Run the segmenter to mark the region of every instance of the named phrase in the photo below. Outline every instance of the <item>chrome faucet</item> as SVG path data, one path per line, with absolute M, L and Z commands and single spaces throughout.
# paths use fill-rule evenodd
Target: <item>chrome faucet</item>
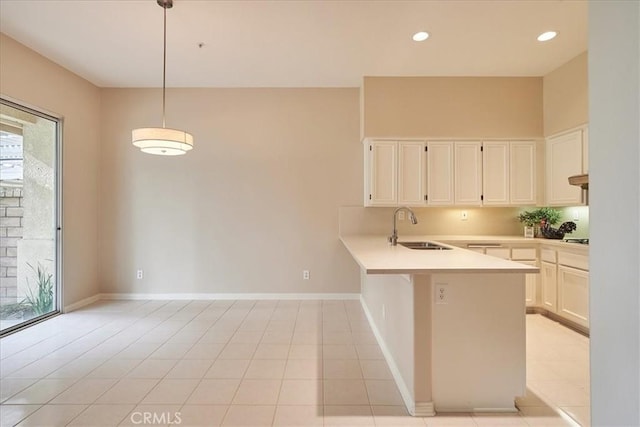
M 392 235 L 388 237 L 388 241 L 393 246 L 397 245 L 398 236 L 397 229 L 397 215 L 399 211 L 408 211 L 410 221 L 414 225 L 418 223 L 417 218 L 412 210 L 406 207 L 399 207 L 394 211 L 393 218 L 393 230 Z

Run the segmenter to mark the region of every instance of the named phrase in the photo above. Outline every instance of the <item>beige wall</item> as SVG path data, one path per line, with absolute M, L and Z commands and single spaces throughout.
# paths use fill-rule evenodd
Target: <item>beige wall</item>
M 588 122 L 588 75 L 587 52 L 584 52 L 550 73 L 544 76 L 543 83 L 544 129 L 544 135 L 549 136 L 564 130 L 570 129 Z
M 98 293 L 98 259 L 97 245 L 98 229 L 97 225 L 98 211 L 98 156 L 100 129 L 100 90 L 94 85 L 52 62 L 8 37 L 0 33 L 0 93 L 15 100 L 63 117 L 63 212 L 64 305 L 68 305 Z
M 103 89 L 102 106 L 100 213 L 100 274 L 103 293 L 312 293 L 359 292 L 359 270 L 338 239 L 338 210 L 341 205 L 362 204 L 363 159 L 359 140 L 359 90 L 353 89 L 173 89 L 167 92 L 167 126 L 181 127 L 193 133 L 196 148 L 185 156 L 169 158 L 142 154 L 130 144 L 132 128 L 159 125 L 161 116 L 161 95 L 158 89 Z M 136 269 L 144 269 L 144 280 L 135 280 Z M 303 269 L 311 270 L 311 280 L 302 281 Z
M 365 77 L 363 82 L 364 130 L 362 137 L 540 137 L 543 131 L 542 114 L 542 78 L 537 77 Z

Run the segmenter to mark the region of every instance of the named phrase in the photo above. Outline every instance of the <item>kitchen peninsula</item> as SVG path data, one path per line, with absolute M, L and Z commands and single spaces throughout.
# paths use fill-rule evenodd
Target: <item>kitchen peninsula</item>
M 409 412 L 414 415 L 429 416 L 439 412 L 516 412 L 514 398 L 525 393 L 525 274 L 539 272 L 537 267 L 488 256 L 449 245 L 447 250 L 416 250 L 388 244 L 384 236 L 345 235 L 340 238 L 361 269 L 361 296 L 364 309 Z M 420 236 L 410 236 L 400 241 L 421 241 Z

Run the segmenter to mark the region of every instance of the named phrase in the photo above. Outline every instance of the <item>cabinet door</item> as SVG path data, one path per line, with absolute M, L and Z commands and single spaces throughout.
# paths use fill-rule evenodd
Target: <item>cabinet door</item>
M 397 142 L 393 141 L 374 141 L 369 146 L 370 151 L 369 156 L 370 178 L 369 176 L 370 190 L 369 199 L 367 204 L 371 206 L 392 206 L 397 204 L 397 186 L 396 182 L 397 172 Z
M 483 141 L 482 163 L 483 205 L 509 205 L 509 142 L 503 141 Z
M 510 143 L 509 163 L 510 165 L 510 192 L 509 199 L 511 204 L 520 206 L 525 205 L 536 205 L 536 147 L 534 141 L 515 141 Z M 485 201 L 488 198 L 485 192 Z
M 560 265 L 558 268 L 558 314 L 583 326 L 589 327 L 589 275 L 587 271 L 577 269 Z
M 582 173 L 583 156 L 582 143 L 582 130 L 576 131 L 548 139 L 546 145 L 546 158 L 547 162 L 546 185 L 546 190 L 547 204 L 552 205 L 569 206 L 583 204 L 581 187 L 570 185 L 568 182 L 568 177 Z
M 427 161 L 427 205 L 450 205 L 454 203 L 454 175 L 453 171 L 454 163 L 453 143 L 446 141 L 440 142 L 435 141 L 428 142 Z
M 482 164 L 481 149 L 482 145 L 480 141 L 471 141 L 467 142 L 455 142 L 455 155 L 454 153 L 455 164 L 454 168 L 455 174 L 454 183 L 455 181 L 455 204 L 464 205 L 480 205 L 482 193 Z
M 535 306 L 537 303 L 537 290 L 538 274 L 536 273 L 534 274 L 526 274 L 525 279 L 525 300 L 526 306 Z M 537 265 L 535 261 L 517 261 L 525 264 L 535 266 Z
M 543 261 L 541 264 L 541 269 L 540 273 L 541 279 L 541 288 L 542 304 L 543 308 L 555 313 L 557 310 L 557 276 L 556 265 L 557 264 Z
M 418 141 L 412 142 L 398 142 L 398 205 L 421 206 L 426 204 L 425 198 L 426 192 L 426 160 L 425 143 Z

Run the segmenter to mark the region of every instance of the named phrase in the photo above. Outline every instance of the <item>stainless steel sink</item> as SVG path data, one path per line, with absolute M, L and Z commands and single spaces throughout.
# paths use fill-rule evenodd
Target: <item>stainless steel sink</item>
M 452 249 L 432 242 L 425 241 L 420 242 L 398 242 L 398 244 L 410 249 L 423 250 L 448 250 Z

